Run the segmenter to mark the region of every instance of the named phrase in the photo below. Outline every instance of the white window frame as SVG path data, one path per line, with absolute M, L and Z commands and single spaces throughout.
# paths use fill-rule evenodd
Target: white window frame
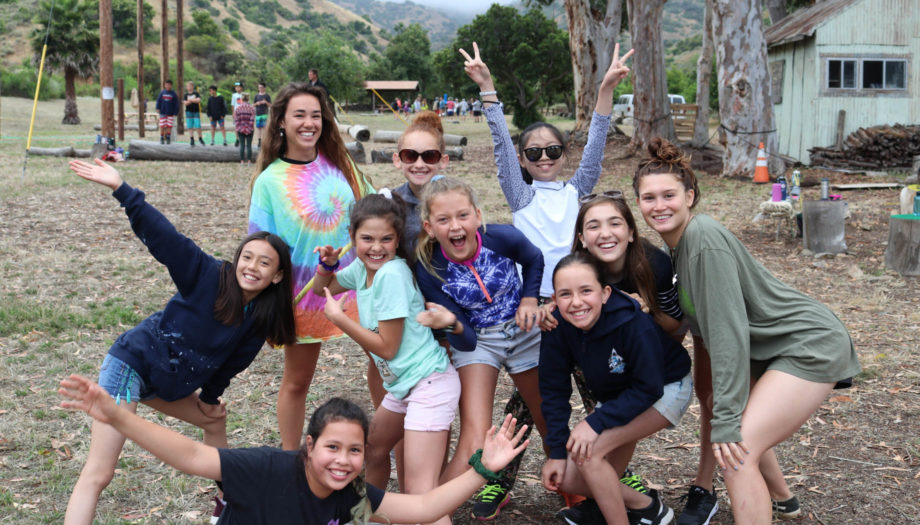
M 873 96 L 881 94 L 888 94 L 896 96 L 909 94 L 911 60 L 909 56 L 901 55 L 889 55 L 868 54 L 864 55 L 825 55 L 821 57 L 823 65 L 821 94 L 833 96 Z M 883 87 L 877 88 L 862 87 L 865 77 L 865 62 L 882 62 L 882 79 Z M 885 86 L 888 63 L 902 63 L 904 70 L 904 86 Z M 846 62 L 855 62 L 856 74 L 854 86 L 850 87 L 843 86 L 844 67 Z M 841 87 L 830 87 L 830 62 L 840 62 L 840 77 Z

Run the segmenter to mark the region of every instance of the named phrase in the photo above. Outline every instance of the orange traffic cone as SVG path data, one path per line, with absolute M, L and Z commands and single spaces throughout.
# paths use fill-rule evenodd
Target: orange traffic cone
M 766 183 L 770 182 L 765 151 L 763 142 L 760 142 L 758 154 L 755 166 L 755 171 L 753 181 L 755 183 Z

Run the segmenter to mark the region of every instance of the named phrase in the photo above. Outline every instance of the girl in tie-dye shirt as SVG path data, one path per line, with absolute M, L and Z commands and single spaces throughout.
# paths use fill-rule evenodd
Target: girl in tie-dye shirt
M 319 261 L 315 248 L 323 245 L 344 246 L 349 244 L 349 209 L 362 195 L 375 192 L 352 162 L 338 131 L 324 90 L 301 83 L 291 83 L 281 89 L 273 102 L 263 144 L 257 162 L 259 171 L 252 181 L 249 220 L 249 231 L 268 231 L 279 236 L 290 246 L 294 277 L 295 313 L 298 343 L 284 346 L 285 364 L 278 400 L 277 413 L 283 449 L 297 449 L 303 430 L 306 397 L 317 364 L 321 342 L 344 336 L 323 314 L 324 298 L 303 291 L 310 284 Z M 350 292 L 344 309 L 357 320 L 354 292 Z M 354 260 L 353 249 L 341 256 L 341 266 L 346 266 Z

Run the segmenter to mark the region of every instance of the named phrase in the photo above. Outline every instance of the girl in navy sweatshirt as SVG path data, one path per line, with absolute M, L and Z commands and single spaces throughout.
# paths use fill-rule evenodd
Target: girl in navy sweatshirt
M 550 458 L 543 467 L 542 482 L 547 489 L 581 494 L 594 498 L 607 524 L 623 524 L 640 521 L 651 524 L 668 523 L 673 517 L 672 510 L 663 505 L 654 489 L 642 494 L 620 483 L 620 476 L 628 463 L 638 440 L 678 423 L 689 404 L 692 393 L 689 355 L 648 315 L 643 313 L 635 300 L 603 283 L 603 269 L 590 254 L 576 252 L 562 259 L 553 272 L 554 296 L 558 328 L 543 334 L 540 353 L 539 380 L 543 414 L 547 425 L 546 443 Z M 583 370 L 587 387 L 598 402 L 595 410 L 569 431 L 571 385 L 570 374 L 576 364 Z
M 263 232 L 251 234 L 240 244 L 232 263 L 211 257 L 178 231 L 159 211 L 145 201 L 144 193 L 123 182 L 117 170 L 98 159 L 93 164 L 75 160 L 69 166 L 80 177 L 110 187 L 127 214 L 133 230 L 155 258 L 166 266 L 178 290 L 163 309 L 118 337 L 102 364 L 98 382 L 120 406 L 134 413 L 139 401 L 166 414 L 203 428 L 205 444 L 226 448 L 226 405 L 219 399 L 231 378 L 249 366 L 267 339 L 272 344 L 290 343 L 295 339 L 291 292 L 291 266 L 288 248 L 279 237 Z M 110 425 L 94 420 L 89 455 L 69 501 L 65 518 L 67 524 L 92 523 L 99 495 L 111 480 L 126 437 Z

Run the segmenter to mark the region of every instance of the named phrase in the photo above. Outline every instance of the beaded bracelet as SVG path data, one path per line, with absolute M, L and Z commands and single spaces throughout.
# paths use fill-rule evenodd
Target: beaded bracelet
M 334 272 L 338 269 L 340 265 L 340 261 L 338 259 L 334 265 L 329 265 L 325 264 L 322 260 L 319 260 L 319 266 L 329 272 Z
M 481 459 L 483 453 L 483 449 L 478 449 L 471 457 L 467 463 L 472 466 L 475 471 L 484 478 L 489 481 L 497 481 L 501 480 L 501 474 L 495 472 L 490 470 L 483 465 Z
M 497 95 L 497 91 L 493 90 L 491 91 L 487 91 L 481 92 L 479 93 L 480 97 L 483 97 L 493 95 Z

